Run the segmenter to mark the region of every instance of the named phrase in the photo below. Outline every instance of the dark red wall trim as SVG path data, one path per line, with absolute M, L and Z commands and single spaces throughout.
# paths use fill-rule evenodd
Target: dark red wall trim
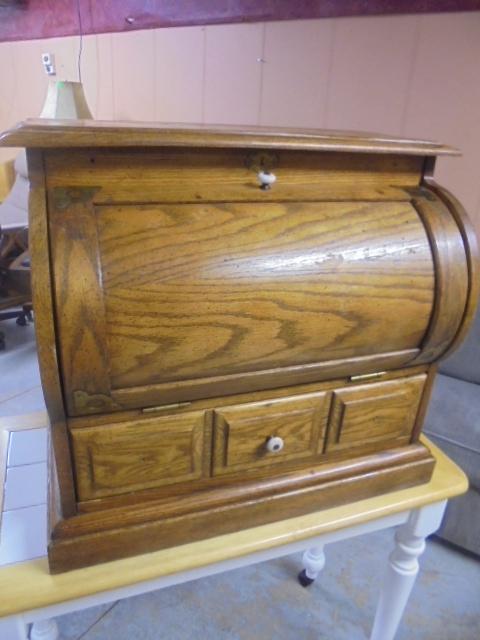
M 119 32 L 148 28 L 226 23 L 250 22 L 384 14 L 468 11 L 480 10 L 480 0 L 292 0 L 105 0 L 78 0 L 83 33 Z M 0 41 L 35 39 L 47 37 L 79 34 L 79 20 L 77 0 L 18 0 L 16 5 L 0 6 Z

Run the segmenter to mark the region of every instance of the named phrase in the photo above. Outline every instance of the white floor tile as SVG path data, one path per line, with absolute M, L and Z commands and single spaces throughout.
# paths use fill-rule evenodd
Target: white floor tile
M 36 386 L 25 391 L 0 403 L 0 416 L 9 416 L 22 415 L 26 413 L 31 413 L 37 411 L 45 410 L 45 403 L 41 386 Z
M 3 509 L 6 511 L 47 503 L 47 467 L 46 462 L 42 462 L 33 464 L 8 468 L 6 478 Z
M 0 534 L 0 565 L 8 564 L 22 561 L 45 555 L 47 551 L 47 505 L 39 505 L 32 507 L 5 511 L 2 516 L 2 522 Z
M 47 461 L 47 428 L 43 428 L 13 431 L 10 434 L 9 446 L 7 464 L 10 467 L 25 465 Z

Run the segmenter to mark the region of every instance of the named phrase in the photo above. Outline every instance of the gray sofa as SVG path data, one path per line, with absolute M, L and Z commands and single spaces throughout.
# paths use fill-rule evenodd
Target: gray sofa
M 480 310 L 477 311 L 473 326 L 467 338 L 458 351 L 444 361 L 440 367 L 440 372 L 434 385 L 431 401 L 424 428 L 425 433 L 465 471 L 469 478 L 470 486 L 468 493 L 451 501 L 448 506 L 445 518 L 439 533 L 441 537 L 472 552 L 480 555 Z

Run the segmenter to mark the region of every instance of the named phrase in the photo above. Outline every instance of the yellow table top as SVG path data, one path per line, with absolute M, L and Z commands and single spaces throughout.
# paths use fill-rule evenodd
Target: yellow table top
M 468 481 L 462 470 L 428 440 L 424 439 L 437 460 L 431 481 L 426 484 L 310 514 L 217 537 L 173 548 L 93 566 L 53 576 L 49 574 L 46 558 L 15 564 L 0 568 L 0 617 L 6 616 L 71 600 L 204 566 L 346 528 L 450 498 L 464 493 L 468 487 Z

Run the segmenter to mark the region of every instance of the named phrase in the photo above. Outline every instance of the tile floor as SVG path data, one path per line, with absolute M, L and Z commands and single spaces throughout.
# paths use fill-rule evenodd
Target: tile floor
M 302 556 L 296 555 L 227 573 L 60 617 L 58 621 L 62 640 L 321 640 L 363 640 L 367 638 L 373 616 L 381 578 L 392 544 L 392 532 L 380 532 L 326 547 L 327 564 L 320 578 L 308 589 L 301 588 L 295 580 Z M 431 539 L 421 562 L 422 570 L 407 608 L 397 640 L 480 640 L 480 561 Z M 0 329 L 6 333 L 7 350 L 0 353 L 0 415 L 14 415 L 43 409 L 43 403 L 35 354 L 33 326 L 17 327 L 14 322 L 1 322 Z

